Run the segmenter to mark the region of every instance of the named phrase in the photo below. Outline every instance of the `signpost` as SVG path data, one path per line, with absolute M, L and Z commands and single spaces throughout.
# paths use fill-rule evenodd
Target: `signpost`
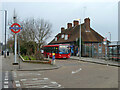
M 15 23 L 11 25 L 12 26 L 8 28 L 11 29 L 12 32 L 15 33 L 15 57 L 13 65 L 18 65 L 17 60 L 16 62 L 17 49 L 17 33 L 19 33 L 22 28 L 18 23 Z

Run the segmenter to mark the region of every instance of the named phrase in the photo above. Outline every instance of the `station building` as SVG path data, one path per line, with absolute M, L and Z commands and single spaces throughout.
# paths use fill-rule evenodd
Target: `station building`
M 83 42 L 82 47 L 82 56 L 90 56 L 94 57 L 99 56 L 103 56 L 105 53 L 105 44 L 104 46 L 103 41 L 104 37 L 97 32 L 92 27 L 91 29 L 90 22 L 90 18 L 85 18 L 84 21 L 85 22 L 81 24 L 81 32 L 82 44 Z M 58 33 L 55 37 L 49 44 L 69 44 L 74 46 L 75 47 L 76 47 L 76 43 L 79 39 L 80 35 L 79 30 L 80 32 L 80 28 L 79 21 L 75 20 L 74 19 L 73 23 L 67 23 L 67 27 L 66 29 L 63 27 L 61 27 L 61 33 Z M 109 42 L 108 40 L 107 42 Z

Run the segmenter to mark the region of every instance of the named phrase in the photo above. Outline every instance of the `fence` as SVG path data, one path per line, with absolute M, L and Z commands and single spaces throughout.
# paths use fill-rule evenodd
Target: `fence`
M 108 46 L 109 49 L 108 58 L 114 60 L 120 60 L 120 41 L 113 41 L 115 42 L 111 42 Z
M 106 49 L 104 44 L 102 43 L 87 43 L 83 45 L 82 46 L 82 56 L 85 57 L 93 57 L 100 58 L 105 57 L 105 51 Z
M 82 45 L 82 57 L 87 57 L 102 58 L 106 58 L 107 57 L 109 59 L 116 60 L 120 60 L 120 41 L 115 41 L 110 43 L 106 45 L 105 45 L 102 43 L 87 43 Z

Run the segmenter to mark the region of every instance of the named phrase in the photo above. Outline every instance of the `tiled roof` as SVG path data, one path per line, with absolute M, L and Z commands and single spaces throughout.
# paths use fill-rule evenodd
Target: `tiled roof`
M 67 29 L 65 29 L 61 34 L 60 32 L 57 36 L 56 34 L 56 37 L 59 37 L 57 41 L 56 42 L 54 38 L 50 43 L 50 44 L 54 44 L 63 43 L 72 42 L 76 41 L 76 38 L 79 38 L 80 34 L 79 36 L 80 25 L 78 25 L 71 28 Z M 81 28 L 82 40 L 84 42 L 98 42 L 96 43 L 103 41 L 104 37 L 101 36 L 101 35 L 91 28 L 90 27 L 90 32 L 86 32 L 85 28 L 85 24 L 83 24 L 85 23 L 81 24 Z M 62 33 L 63 34 L 68 35 L 69 33 L 70 37 L 66 40 L 63 38 L 61 38 Z

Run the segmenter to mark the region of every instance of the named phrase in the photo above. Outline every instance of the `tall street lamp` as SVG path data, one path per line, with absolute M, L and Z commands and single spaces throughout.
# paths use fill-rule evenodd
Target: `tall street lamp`
M 79 61 L 81 58 L 81 19 L 75 19 L 80 21 L 80 27 L 79 34 L 80 32 L 79 36 L 80 34 L 79 39 Z
M 6 59 L 6 29 L 7 17 L 7 10 L 0 10 L 0 11 L 4 11 L 5 13 L 5 52 L 4 56 Z
M 110 44 L 111 42 L 111 32 L 108 32 L 110 36 Z

